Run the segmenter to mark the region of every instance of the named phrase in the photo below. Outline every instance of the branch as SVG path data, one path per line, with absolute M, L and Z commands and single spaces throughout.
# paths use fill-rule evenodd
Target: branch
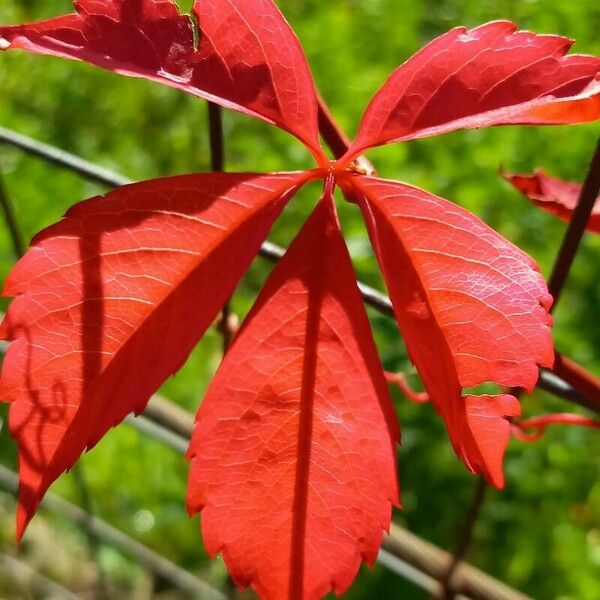
M 0 572 L 4 572 L 5 575 L 15 580 L 19 586 L 19 594 L 21 598 L 30 597 L 26 592 L 35 591 L 40 597 L 67 600 L 82 600 L 82 598 L 42 574 L 29 564 L 14 557 L 4 553 L 0 555 Z
M 473 540 L 473 536 L 476 523 L 480 515 L 485 498 L 485 494 L 488 487 L 484 477 L 480 475 L 477 480 L 470 504 L 459 531 L 452 556 L 447 569 L 443 576 L 440 580 L 442 584 L 442 597 L 447 600 L 453 600 L 459 591 L 456 586 L 454 579 L 457 571 L 461 563 L 465 558 Z
M 0 203 L 6 224 L 12 243 L 15 256 L 19 258 L 23 255 L 25 246 L 16 218 L 13 207 L 5 187 L 1 170 L 0 171 Z
M 169 581 L 178 588 L 207 600 L 226 600 L 226 596 L 208 584 L 124 533 L 96 517 L 90 515 L 78 507 L 48 492 L 42 501 L 41 506 L 74 522 L 85 530 L 107 543 L 113 545 L 134 558 L 151 571 Z M 16 495 L 18 487 L 18 475 L 9 469 L 0 465 L 0 485 Z
M 554 305 L 552 309 L 556 307 L 576 254 L 584 234 L 588 221 L 597 198 L 600 194 L 600 138 L 599 138 L 576 206 L 570 220 L 552 271 L 548 286 L 550 292 L 554 298 Z
M 382 548 L 437 581 L 443 580 L 453 559 L 450 554 L 427 542 L 399 526 L 392 524 L 389 535 L 385 536 L 382 544 Z M 463 595 L 474 600 L 531 600 L 531 598 L 465 563 L 460 563 L 454 573 L 451 583 L 455 593 Z M 442 591 L 440 585 L 438 592 Z
M 556 353 L 553 371 L 556 375 L 565 381 L 578 391 L 583 394 L 587 403 L 585 406 L 596 412 L 600 413 L 600 378 L 594 375 L 570 359 L 558 353 Z

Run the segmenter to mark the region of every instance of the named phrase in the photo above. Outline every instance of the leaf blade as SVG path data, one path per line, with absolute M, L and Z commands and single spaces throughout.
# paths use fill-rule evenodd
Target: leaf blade
M 80 0 L 74 4 L 78 12 L 38 23 L 0 27 L 0 50 L 19 48 L 32 52 L 85 61 L 118 73 L 157 81 L 279 126 L 299 138 L 316 157 L 323 155 L 319 143 L 316 93 L 309 68 L 298 40 L 272 0 L 212 0 L 208 2 L 195 2 L 193 12 L 201 30 L 198 48 L 194 48 L 194 32 L 190 16 L 180 14 L 176 4 L 171 0 L 108 0 L 104 2 Z
M 330 198 L 319 205 L 270 278 L 224 360 L 200 408 L 188 456 L 192 461 L 188 491 L 188 510 L 192 513 L 202 510 L 202 529 L 206 547 L 212 555 L 222 551 L 228 568 L 239 586 L 252 585 L 262 598 L 318 599 L 332 588 L 339 593 L 347 589 L 355 575 L 362 556 L 371 562 L 376 558 L 383 529 L 388 528 L 392 503 L 397 503 L 394 445 L 398 437 L 397 425 L 349 258 L 335 218 Z M 323 260 L 313 260 L 317 251 Z
M 518 403 L 511 395 L 480 397 L 462 396 L 462 390 L 488 382 L 510 387 L 534 388 L 538 374 L 538 365 L 551 366 L 553 358 L 549 313 L 551 298 L 535 264 L 530 258 L 469 213 L 448 201 L 406 184 L 366 177 L 356 177 L 352 180 L 394 307 L 394 311 L 411 357 L 437 410 L 444 419 L 455 450 L 473 472 L 483 472 L 489 481 L 500 487 L 503 482 L 501 463 L 508 439 L 506 418 L 518 415 Z
M 62 221 L 37 235 L 30 249 L 8 277 L 3 294 L 15 296 L 0 329 L 3 338 L 14 340 L 9 347 L 0 378 L 0 398 L 11 401 L 10 429 L 19 444 L 21 481 L 18 514 L 18 531 L 21 536 L 48 486 L 129 412 L 141 412 L 152 392 L 182 365 L 188 354 L 209 325 L 258 250 L 271 225 L 290 195 L 310 177 L 306 172 L 275 175 L 219 174 L 179 176 L 130 185 L 74 206 Z
M 510 173 L 502 173 L 502 177 L 536 205 L 564 221 L 569 222 L 576 206 L 583 186 L 579 183 L 566 181 L 550 176 L 541 169 L 537 169 L 533 174 L 529 175 Z M 586 227 L 587 230 L 596 233 L 600 233 L 600 196 L 595 203 Z
M 589 122 L 600 118 L 600 58 L 583 55 L 565 55 L 573 41 L 558 36 L 538 35 L 525 31 L 516 31 L 516 25 L 507 21 L 496 21 L 468 30 L 463 27 L 453 29 L 429 43 L 398 68 L 376 94 L 363 116 L 357 138 L 348 154 L 353 156 L 370 147 L 393 142 L 437 135 L 460 129 L 509 124 L 559 124 Z

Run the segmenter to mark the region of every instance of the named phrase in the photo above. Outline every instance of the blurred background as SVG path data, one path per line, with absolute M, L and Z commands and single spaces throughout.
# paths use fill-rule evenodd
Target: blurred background
M 210 169 L 206 103 L 157 84 L 122 77 L 79 63 L 12 52 L 0 55 L 0 124 L 79 155 L 135 180 Z M 512 440 L 506 457 L 506 489 L 488 492 L 468 556 L 469 562 L 537 599 L 598 600 L 600 590 L 600 434 L 592 430 L 555 427 L 533 446 Z M 367 0 L 281 0 L 277 2 L 300 37 L 320 91 L 345 130 L 353 135 L 367 102 L 393 68 L 434 37 L 457 25 L 474 26 L 493 19 L 509 19 L 535 32 L 560 33 L 577 40 L 575 52 L 600 55 L 600 4 L 593 0 Z M 582 181 L 600 130 L 598 123 L 587 126 L 543 128 L 508 127 L 455 133 L 438 138 L 385 147 L 368 153 L 381 175 L 415 184 L 468 208 L 534 257 L 547 277 L 566 225 L 529 204 L 499 177 L 498 168 L 526 173 L 538 166 L 559 177 Z M 222 561 L 206 558 L 195 519 L 189 520 L 184 508 L 187 464 L 175 450 L 125 424 L 112 431 L 80 461 L 80 468 L 60 478 L 51 491 L 76 505 L 88 507 L 97 516 L 225 592 L 232 593 Z M 83 598 L 187 598 L 185 594 L 113 545 L 91 539 L 72 521 L 41 509 L 17 551 L 14 535 L 14 501 L 11 494 L 0 490 L 0 598 L 50 597 L 33 589 L 26 573 L 19 579 L 10 555 Z M 455 458 L 442 424 L 430 406 L 413 406 L 393 391 L 403 435 L 399 463 L 404 510 L 395 514 L 395 521 L 446 550 L 453 548 L 477 482 Z M 0 145 L 0 175 L 26 239 L 60 218 L 70 205 L 107 189 L 4 145 Z M 555 317 L 555 347 L 596 374 L 600 373 L 600 236 L 586 235 Z M 225 111 L 226 170 L 245 171 L 294 170 L 312 165 L 308 153 L 290 136 L 256 120 Z M 163 395 L 194 413 L 221 358 L 222 339 L 213 328 L 202 340 L 183 369 L 160 390 Z M 347 598 L 427 598 L 427 593 L 378 563 L 373 569 L 363 567 Z M 344 232 L 360 279 L 385 292 L 358 210 L 340 199 L 339 205 Z M 385 369 L 412 373 L 410 382 L 419 387 L 394 324 L 388 317 L 369 312 Z M 72 10 L 69 0 L 1 0 L 0 23 L 10 24 L 50 17 Z M 271 234 L 271 240 L 287 246 L 319 197 L 319 186 L 309 186 L 291 203 Z M 272 267 L 258 257 L 236 291 L 231 310 L 243 318 Z M 524 415 L 573 410 L 571 405 L 540 391 L 523 399 Z M 5 277 L 15 260 L 10 238 L 0 226 L 0 277 Z M 0 433 L 0 464 L 15 469 L 16 450 L 4 427 Z M 178 2 L 187 11 L 191 0 Z

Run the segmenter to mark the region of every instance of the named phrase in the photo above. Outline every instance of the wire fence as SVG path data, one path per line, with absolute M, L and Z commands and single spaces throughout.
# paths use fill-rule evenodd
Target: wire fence
M 450 554 L 394 524 L 384 540 L 377 560 L 385 567 L 425 590 L 434 598 L 470 598 L 474 600 L 522 600 L 529 597 L 469 565 L 465 561 L 485 496 L 486 484 L 480 477 L 474 488 L 473 498 L 458 535 L 454 551 Z M 90 536 L 90 548 L 96 542 L 114 546 L 179 589 L 195 597 L 220 600 L 229 596 L 113 527 L 94 516 L 91 504 L 86 502 L 87 485 L 82 478 L 79 484 L 85 509 L 74 506 L 48 493 L 42 506 L 75 522 Z M 595 200 L 600 192 L 600 140 L 593 156 L 576 210 L 566 232 L 551 275 L 549 286 L 555 300 L 559 299 L 580 243 Z M 148 436 L 163 443 L 180 453 L 184 453 L 193 430 L 193 416 L 179 406 L 159 396 L 153 396 L 143 414 L 138 417 L 128 416 L 126 422 Z M 61 149 L 38 141 L 7 128 L 0 127 L 0 144 L 10 145 L 55 166 L 68 169 L 88 180 L 110 187 L 116 187 L 133 182 L 127 178 Z M 560 356 L 554 370 L 540 370 L 538 387 L 564 399 L 600 414 L 600 380 L 569 359 Z M 224 170 L 224 145 L 219 108 L 209 104 L 209 126 L 211 146 L 211 167 L 216 171 Z M 343 154 L 347 146 L 347 138 L 333 120 L 326 106 L 321 102 L 319 118 L 323 137 L 335 154 Z M 25 246 L 0 172 L 0 205 L 16 256 L 21 256 Z M 18 578 L 26 571 L 39 588 L 59 593 L 62 588 L 13 557 L 8 557 L 3 566 Z M 365 303 L 385 315 L 394 316 L 390 299 L 369 286 L 358 283 Z M 227 304 L 224 308 L 218 329 L 223 337 L 223 350 L 227 349 L 235 330 Z M 0 486 L 12 493 L 16 492 L 17 474 L 0 465 Z M 285 249 L 266 241 L 260 251 L 260 255 L 270 261 L 279 261 Z M 65 589 L 63 597 L 78 597 Z

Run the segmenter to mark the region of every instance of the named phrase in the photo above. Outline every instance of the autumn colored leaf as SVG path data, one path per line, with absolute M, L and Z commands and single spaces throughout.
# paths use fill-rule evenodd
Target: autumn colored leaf
M 233 290 L 290 195 L 309 177 L 306 173 L 272 175 L 232 174 L 202 174 L 167 178 L 126 186 L 106 195 L 75 205 L 61 222 L 39 233 L 30 249 L 12 271 L 4 287 L 4 295 L 15 296 L 0 330 L 3 339 L 13 339 L 3 365 L 0 393 L 1 399 L 11 401 L 10 430 L 20 446 L 20 482 L 18 530 L 21 535 L 48 486 L 65 470 L 71 467 L 80 455 L 131 412 L 141 413 L 151 395 L 167 377 L 178 370 Z
M 374 97 L 364 115 L 355 141 L 347 154 L 353 156 L 370 147 L 396 141 L 433 136 L 460 129 L 507 124 L 556 124 L 588 122 L 600 118 L 600 58 L 583 55 L 565 55 L 573 42 L 562 36 L 538 35 L 525 31 L 516 31 L 516 25 L 507 21 L 497 21 L 469 30 L 463 27 L 456 28 L 432 41 L 397 69 Z
M 334 184 L 361 206 L 410 356 L 425 384 L 426 394 L 445 421 L 454 449 L 471 470 L 502 486 L 502 459 L 510 434 L 510 419 L 520 414 L 518 399 L 509 394 L 476 395 L 482 383 L 533 389 L 539 367 L 553 364 L 549 309 L 552 302 L 535 262 L 474 216 L 450 202 L 408 185 L 366 176 L 367 169 L 352 160 L 368 147 L 486 125 L 574 123 L 600 119 L 600 58 L 567 54 L 569 39 L 518 32 L 512 23 L 496 21 L 471 30 L 457 28 L 433 41 L 394 72 L 366 110 L 356 140 L 341 160 L 329 162 L 319 144 L 316 90 L 299 42 L 272 0 L 196 0 L 190 16 L 180 14 L 174 0 L 78 0 L 75 13 L 35 24 L 0 27 L 0 49 L 18 48 L 85 61 L 119 73 L 154 80 L 275 124 L 302 140 L 319 166 L 305 173 L 188 175 L 132 185 L 75 206 L 61 222 L 42 232 L 8 278 L 4 293 L 15 297 L 0 330 L 11 343 L 2 372 L 0 398 L 11 402 L 10 428 L 19 445 L 21 483 L 17 528 L 20 536 L 50 483 L 129 412 L 143 410 L 150 395 L 180 366 L 231 293 L 290 196 L 308 180 L 325 179 L 325 195 L 269 279 L 219 369 L 200 408 L 190 450 L 189 513 L 202 512 L 202 530 L 209 553 L 221 552 L 237 584 L 252 585 L 264 599 L 310 600 L 349 588 L 362 559 L 372 563 L 398 497 L 395 461 L 398 426 L 333 203 Z M 347 141 L 331 123 L 337 157 Z
M 264 600 L 316 600 L 332 589 L 340 594 L 349 587 L 363 558 L 372 564 L 376 558 L 384 529 L 389 527 L 392 504 L 397 504 L 395 445 L 399 438 L 398 427 L 349 257 L 337 223 L 331 197 L 326 195 L 269 279 L 219 369 L 200 408 L 189 454 L 192 462 L 187 503 L 191 514 L 202 510 L 202 531 L 207 550 L 212 554 L 220 552 L 238 585 L 252 585 Z
M 324 157 L 319 145 L 316 92 L 309 69 L 298 39 L 271 0 L 196 0 L 192 12 L 200 28 L 197 49 L 194 42 L 193 20 L 187 15 L 181 15 L 174 0 L 79 0 L 75 2 L 77 12 L 42 22 L 25 25 L 0 27 L 0 49 L 18 48 L 37 53 L 82 60 L 122 74 L 154 80 L 253 116 L 261 118 L 290 132 L 304 142 L 317 157 Z
M 533 174 L 528 175 L 509 173 L 503 173 L 502 176 L 518 190 L 538 206 L 560 218 L 564 221 L 569 221 L 576 206 L 582 189 L 581 185 L 575 182 L 569 182 L 549 176 L 541 169 L 537 169 Z M 600 234 L 600 196 L 595 204 L 587 224 L 587 230 Z
M 503 482 L 502 459 L 509 436 L 509 426 L 505 419 L 519 414 L 519 403 L 511 395 L 485 396 L 463 395 L 463 388 L 472 388 L 487 382 L 530 390 L 536 385 L 539 365 L 552 366 L 553 352 L 548 311 L 551 298 L 535 263 L 525 254 L 464 209 L 412 186 L 370 177 L 354 177 L 353 181 L 391 297 L 398 322 L 410 355 L 437 410 L 445 421 L 455 450 L 473 472 L 483 472 L 491 483 L 501 487 Z

